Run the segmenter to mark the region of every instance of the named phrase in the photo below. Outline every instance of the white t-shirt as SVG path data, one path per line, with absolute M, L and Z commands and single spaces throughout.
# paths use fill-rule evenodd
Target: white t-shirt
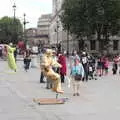
M 82 57 L 82 62 L 83 64 L 87 63 L 87 57 Z
M 91 66 L 89 66 L 89 71 L 92 72 L 93 70 Z
M 38 53 L 38 47 L 37 46 L 33 46 L 32 49 L 33 53 Z

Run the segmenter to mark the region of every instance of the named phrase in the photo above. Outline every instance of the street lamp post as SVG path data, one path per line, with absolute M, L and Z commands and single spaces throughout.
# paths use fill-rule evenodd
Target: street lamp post
M 16 17 L 16 4 L 14 3 L 15 4 L 11 7 L 13 7 L 14 15 L 14 24 L 13 22 L 14 26 L 13 28 L 14 28 L 13 36 L 12 39 L 13 39 L 13 43 L 16 43 L 17 39 L 16 41 L 17 38 L 16 33 L 16 19 L 15 21 Z M 12 40 L 11 41 L 12 43 Z
M 58 46 L 59 38 L 59 30 L 58 32 L 59 28 L 59 21 L 57 19 L 57 29 L 56 27 L 57 31 L 56 29 L 57 37 L 57 44 Z
M 26 28 L 26 24 L 30 22 L 27 22 L 26 19 L 26 15 L 25 12 L 23 16 L 24 16 L 23 26 L 24 24 L 24 42 L 27 43 L 26 36 L 26 31 L 25 33 Z
M 15 22 L 16 12 L 16 5 L 15 2 L 13 6 L 14 14 L 14 20 Z
M 26 14 L 24 13 L 23 17 L 24 15 L 24 23 L 23 21 L 24 27 L 24 33 L 25 35 L 26 23 Z
M 56 19 L 57 17 L 56 26 L 56 30 L 57 42 L 57 49 L 58 47 L 59 35 L 58 31 L 59 33 L 58 29 L 59 31 L 59 27 L 58 14 L 58 0 L 56 0 Z
M 67 30 L 67 54 L 69 57 L 69 30 Z

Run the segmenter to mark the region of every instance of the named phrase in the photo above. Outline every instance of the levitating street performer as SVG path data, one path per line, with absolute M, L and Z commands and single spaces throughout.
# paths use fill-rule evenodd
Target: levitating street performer
M 47 79 L 52 80 L 53 84 L 53 88 L 52 86 L 53 91 L 57 92 L 58 93 L 63 93 L 64 92 L 61 88 L 61 82 L 60 75 L 53 70 L 52 67 L 56 67 L 60 68 L 61 66 L 57 61 L 53 59 L 53 50 L 49 49 L 47 49 L 43 57 L 43 62 L 41 66 L 43 74 L 44 74 L 44 77 L 45 75 Z
M 11 69 L 15 71 L 15 73 L 17 68 L 14 55 L 14 52 L 16 48 L 14 48 L 12 47 L 12 43 L 9 45 L 5 45 L 5 48 L 7 52 L 7 56 L 8 64 L 10 68 Z

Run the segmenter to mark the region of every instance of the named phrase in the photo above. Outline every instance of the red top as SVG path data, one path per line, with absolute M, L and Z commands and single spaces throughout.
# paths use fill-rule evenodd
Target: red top
M 119 60 L 119 56 L 117 56 L 114 58 L 114 62 L 117 64 L 118 63 L 120 59 Z
M 66 67 L 66 57 L 64 55 L 60 55 L 58 58 L 58 62 L 63 66 L 60 68 L 60 72 L 62 75 L 66 75 L 67 68 Z

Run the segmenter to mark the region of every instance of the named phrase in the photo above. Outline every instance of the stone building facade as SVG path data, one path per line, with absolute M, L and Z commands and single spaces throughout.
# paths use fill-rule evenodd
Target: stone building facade
M 51 19 L 51 14 L 45 14 L 43 15 L 38 19 L 37 28 L 30 28 L 26 30 L 26 34 L 27 40 L 29 45 L 31 45 L 35 44 L 43 46 L 44 45 L 45 46 L 49 44 L 49 27 Z
M 27 43 L 28 45 L 32 45 L 37 42 L 36 38 L 37 34 L 37 28 L 30 28 L 26 30 L 26 35 Z
M 79 50 L 78 41 L 74 39 L 73 38 L 72 36 L 68 34 L 68 32 L 63 30 L 63 27 L 61 21 L 59 17 L 60 16 L 62 11 L 61 9 L 62 3 L 63 5 L 64 0 L 53 0 L 53 9 L 51 20 L 50 27 L 49 31 L 50 29 L 50 44 L 53 45 L 57 46 L 59 43 L 61 46 L 61 50 L 63 51 L 65 50 L 69 52 L 70 54 L 73 50 L 77 49 L 75 50 Z
M 38 21 L 37 28 L 37 34 L 40 38 L 41 36 L 40 41 L 41 42 L 45 44 L 49 44 L 49 29 L 51 18 L 51 14 L 45 14 L 41 16 Z
M 95 35 L 89 38 L 84 38 L 84 40 L 83 41 L 79 39 L 77 39 L 73 36 L 72 35 L 68 37 L 68 36 L 67 32 L 63 31 L 62 23 L 61 22 L 59 16 L 60 15 L 62 11 L 61 10 L 62 2 L 63 4 L 64 0 L 53 0 L 53 10 L 51 20 L 50 27 L 49 31 L 50 29 L 50 44 L 51 44 L 55 45 L 60 43 L 62 48 L 62 50 L 67 50 L 69 49 L 70 54 L 73 50 L 82 51 L 80 50 L 85 50 L 89 52 L 90 53 L 98 53 L 104 51 L 105 48 L 102 46 L 104 46 L 104 42 L 105 42 L 103 38 L 101 41 L 98 41 Z M 109 53 L 114 54 L 119 53 L 120 51 L 120 37 L 118 36 L 112 36 L 108 39 L 110 39 L 109 45 L 106 47 L 109 47 Z

